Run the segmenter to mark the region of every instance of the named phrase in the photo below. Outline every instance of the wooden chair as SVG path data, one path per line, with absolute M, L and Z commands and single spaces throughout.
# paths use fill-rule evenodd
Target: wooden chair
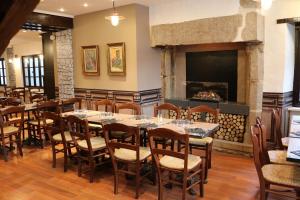
M 285 150 L 268 150 L 266 138 L 267 134 L 267 130 L 264 124 L 260 123 L 262 124 L 256 124 L 260 129 L 258 133 L 257 131 L 257 136 L 259 144 L 260 144 L 260 148 L 262 151 L 264 163 L 266 163 L 271 164 L 269 163 L 276 164 L 289 165 L 300 166 L 300 163 L 290 162 L 286 160 L 287 156 L 287 151 Z
M 279 149 L 283 150 L 288 148 L 288 137 L 282 137 L 281 124 L 281 119 L 280 110 L 278 109 L 273 109 L 272 114 L 273 120 L 274 118 L 275 132 L 276 145 L 277 145 Z
M 104 107 L 105 111 L 104 109 L 105 112 L 111 111 L 109 112 L 114 112 L 114 104 L 111 100 L 106 99 L 104 100 L 95 101 L 94 103 L 95 109 L 98 112 L 100 107 Z M 97 124 L 89 123 L 89 128 L 96 132 L 97 135 L 100 135 L 102 132 L 102 125 Z
M 155 165 L 157 170 L 159 182 L 158 193 L 159 193 L 158 198 L 159 200 L 163 200 L 163 196 L 162 192 L 164 183 L 163 172 L 168 171 L 169 177 L 166 183 L 173 183 L 182 186 L 182 199 L 185 200 L 186 198 L 186 191 L 190 189 L 195 185 L 199 184 L 200 188 L 200 196 L 203 197 L 204 193 L 204 166 L 200 157 L 195 155 L 189 154 L 189 135 L 175 132 L 175 131 L 163 128 L 156 128 L 158 129 L 149 130 L 149 138 L 151 151 L 154 158 Z M 156 138 L 161 138 L 161 137 L 167 140 L 172 140 L 177 141 L 185 146 L 184 152 L 164 149 L 156 147 L 155 142 Z M 173 175 L 181 173 L 183 177 L 182 181 L 174 180 Z M 195 176 L 199 176 L 199 179 L 188 186 L 188 181 L 191 181 Z
M 68 171 L 67 170 L 68 162 L 68 157 L 72 155 L 71 150 L 71 148 L 75 147 L 70 133 L 69 131 L 65 131 L 66 129 L 66 125 L 64 122 L 63 118 L 58 114 L 53 112 L 48 112 L 46 111 L 42 113 L 43 121 L 45 125 L 45 132 L 47 133 L 51 143 L 52 149 L 53 162 L 52 167 L 56 169 L 56 154 L 61 153 L 65 154 L 64 155 L 64 172 Z M 54 122 L 52 123 L 47 123 L 48 120 Z M 61 147 L 62 144 L 62 149 Z
M 115 112 L 118 113 L 122 110 L 129 110 L 135 115 L 141 115 L 141 109 L 140 105 L 133 103 L 124 103 L 120 104 L 116 104 L 115 108 Z M 118 131 L 115 131 L 111 132 L 110 136 L 113 138 L 120 140 L 124 142 L 126 139 L 130 137 L 131 136 L 125 133 L 126 132 Z
M 140 147 L 140 136 L 138 128 L 130 127 L 122 124 L 114 123 L 113 124 L 105 125 L 104 128 L 104 133 L 105 139 L 111 158 L 114 170 L 114 193 L 116 194 L 118 193 L 119 173 L 123 173 L 136 176 L 136 193 L 135 197 L 138 198 L 139 196 L 139 191 L 142 178 L 150 174 L 150 172 L 146 173 L 141 177 L 140 173 L 143 166 L 147 161 L 147 160 L 151 155 L 150 149 L 147 147 Z M 129 144 L 130 143 L 125 143 L 120 141 L 111 139 L 109 134 L 112 132 L 123 132 L 130 136 L 133 136 L 133 143 Z M 134 171 L 128 169 L 128 165 L 134 166 Z M 120 163 L 124 164 L 125 169 L 119 168 Z
M 60 113 L 59 103 L 55 101 L 45 101 L 47 102 L 42 102 L 38 104 L 37 105 L 37 110 L 33 112 L 34 118 L 34 119 L 28 121 L 28 129 L 29 139 L 32 140 L 32 138 L 36 146 L 38 141 L 40 146 L 42 149 L 44 145 L 43 144 L 44 139 L 43 138 L 44 133 L 43 133 L 45 126 L 53 123 L 53 121 L 49 119 L 45 121 L 47 123 L 44 123 L 42 115 L 42 112 L 49 111 L 56 113 Z
M 26 92 L 25 87 L 16 87 L 12 89 L 11 97 L 12 95 L 12 97 L 23 98 L 24 103 L 26 100 Z
M 22 101 L 21 103 L 21 99 L 13 97 L 9 97 L 5 99 L 0 102 L 2 107 L 5 108 L 3 107 L 10 106 L 17 106 L 21 105 Z
M 68 124 L 68 128 L 71 135 L 73 141 L 77 150 L 78 168 L 78 176 L 82 177 L 82 166 L 83 162 L 87 162 L 89 166 L 90 176 L 89 180 L 92 183 L 94 179 L 94 174 L 96 166 L 104 164 L 108 161 L 105 157 L 107 150 L 105 140 L 101 137 L 92 137 L 90 130 L 89 132 L 88 120 L 83 120 L 75 116 L 71 115 L 65 118 Z M 101 161 L 98 160 L 101 159 Z
M 180 119 L 180 109 L 176 106 L 172 104 L 168 103 L 163 103 L 165 104 L 158 105 L 154 107 L 154 117 L 157 117 L 159 112 L 164 111 L 168 111 L 168 115 L 172 111 L 176 113 L 176 119 Z M 160 144 L 165 148 L 169 145 L 172 147 L 170 148 L 174 148 L 174 143 L 173 141 L 169 141 L 169 144 L 167 140 L 157 138 L 155 142 L 156 147 L 157 149 L 157 145 Z
M 282 186 L 288 188 L 295 189 L 299 191 L 300 189 L 300 181 L 299 183 L 300 178 L 299 167 L 287 165 L 271 164 L 267 163 L 264 158 L 264 154 L 259 141 L 260 129 L 259 125 L 251 126 L 251 130 L 253 146 L 254 161 L 259 180 L 260 184 L 260 200 L 264 200 L 268 198 L 268 193 L 272 193 L 278 195 L 295 199 L 300 199 L 287 193 L 286 190 L 281 191 L 277 189 L 272 189 L 271 187 L 272 185 L 277 186 Z
M 108 112 L 114 112 L 114 107 L 115 107 L 114 103 L 110 100 L 106 99 L 97 101 L 94 102 L 95 110 L 98 111 L 99 111 L 99 107 L 104 107 L 105 110 L 103 111 Z
M 82 100 L 83 99 L 79 98 L 74 97 L 74 98 L 67 99 L 62 101 L 62 111 L 63 113 L 66 112 L 74 111 L 75 107 L 78 109 L 81 109 L 82 107 Z
M 35 94 L 31 96 L 30 97 L 30 102 L 33 103 L 41 103 L 39 102 L 47 101 L 47 97 L 41 94 Z
M 129 102 L 130 103 L 126 103 L 116 104 L 115 108 L 115 112 L 118 113 L 121 111 L 119 110 L 131 110 L 132 112 L 132 114 L 137 115 L 141 115 L 141 109 L 140 105 L 139 105 L 135 103 Z
M 8 150 L 6 146 L 8 143 L 10 146 L 11 151 L 12 149 L 12 144 L 15 143 L 17 144 L 17 148 L 19 152 L 20 156 L 23 156 L 21 140 L 21 134 L 23 126 L 24 117 L 24 113 L 25 107 L 23 106 L 14 106 L 6 108 L 5 108 L 0 111 L 1 116 L 0 119 L 1 142 L 1 143 L 4 160 L 8 162 L 7 153 L 8 155 Z M 10 116 L 16 115 L 20 115 L 20 119 L 11 119 Z
M 205 174 L 205 178 L 207 178 L 208 170 L 211 166 L 212 149 L 213 145 L 213 138 L 211 137 L 206 137 L 202 139 L 194 138 L 190 138 L 190 152 L 191 150 L 191 153 L 194 148 L 202 150 L 205 152 L 205 155 L 206 156 L 202 157 L 206 159 L 205 166 L 206 171 Z M 214 119 L 213 121 L 214 123 L 218 123 L 218 121 L 219 109 L 214 109 L 205 105 L 201 105 L 196 107 L 188 109 L 188 118 L 189 120 L 193 120 L 192 115 L 194 113 L 204 113 L 212 115 Z

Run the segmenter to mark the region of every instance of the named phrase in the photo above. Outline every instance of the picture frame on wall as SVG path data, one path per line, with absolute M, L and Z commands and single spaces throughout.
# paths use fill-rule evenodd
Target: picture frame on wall
M 85 75 L 92 76 L 98 76 L 100 75 L 100 71 L 99 54 L 99 49 L 98 45 L 93 45 L 89 46 L 82 46 L 82 62 L 83 72 Z
M 113 43 L 107 44 L 108 46 L 108 74 L 114 76 L 112 75 L 121 76 L 125 76 L 126 74 L 126 58 L 125 43 L 123 42 L 121 43 Z

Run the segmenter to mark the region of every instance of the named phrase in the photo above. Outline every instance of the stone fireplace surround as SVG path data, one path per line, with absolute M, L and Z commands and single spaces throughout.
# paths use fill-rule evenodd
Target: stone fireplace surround
M 214 148 L 220 148 L 225 150 L 229 150 L 252 153 L 252 148 L 250 134 L 250 125 L 254 124 L 257 116 L 261 116 L 262 110 L 263 78 L 263 52 L 264 18 L 257 10 L 257 5 L 250 0 L 240 0 L 241 7 L 240 12 L 236 15 L 196 20 L 173 24 L 156 25 L 151 27 L 151 40 L 153 47 L 160 47 L 162 50 L 161 56 L 162 88 L 162 97 L 170 100 L 185 98 L 185 66 L 185 52 L 215 51 L 232 50 L 238 50 L 238 80 L 237 103 L 248 108 L 249 113 L 246 119 L 246 128 L 244 136 L 243 143 L 238 142 L 215 139 L 214 144 Z M 236 112 L 235 107 L 232 107 L 232 113 Z

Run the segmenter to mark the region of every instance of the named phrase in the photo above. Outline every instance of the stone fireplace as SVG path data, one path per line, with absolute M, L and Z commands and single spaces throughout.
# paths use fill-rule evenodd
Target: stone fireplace
M 173 24 L 156 25 L 151 27 L 152 46 L 161 48 L 162 95 L 165 101 L 176 104 L 182 108 L 182 115 L 184 118 L 187 108 L 203 104 L 220 109 L 221 113 L 219 117 L 220 128 L 215 136 L 214 148 L 252 153 L 250 134 L 250 125 L 254 124 L 257 116 L 261 116 L 262 109 L 263 69 L 263 51 L 264 19 L 257 10 L 258 4 L 250 0 L 240 0 L 240 13 L 235 15 L 197 20 Z M 208 121 L 210 116 L 204 116 Z

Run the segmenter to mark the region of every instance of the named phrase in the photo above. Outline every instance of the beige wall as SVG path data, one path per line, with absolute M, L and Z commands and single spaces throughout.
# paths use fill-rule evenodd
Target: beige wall
M 100 89 L 117 90 L 134 91 L 159 88 L 160 86 L 160 61 L 159 50 L 150 48 L 149 17 L 148 8 L 137 4 L 127 5 L 129 6 L 118 7 L 118 12 L 127 19 L 120 21 L 119 26 L 115 27 L 112 26 L 109 21 L 105 20 L 105 16 L 111 15 L 112 9 L 81 15 L 74 18 L 73 40 L 74 58 L 74 80 L 75 88 L 83 88 Z M 117 43 L 119 42 L 125 42 L 126 54 L 126 76 L 110 76 L 107 72 L 107 43 Z M 81 46 L 87 46 L 90 45 L 98 45 L 100 50 L 100 76 L 87 76 L 82 73 L 82 67 Z
M 13 45 L 14 53 L 17 57 L 13 59 L 13 65 L 15 70 L 16 80 L 16 86 L 18 87 L 22 87 L 24 86 L 23 79 L 23 74 L 21 57 L 24 56 L 38 54 L 42 54 L 43 52 L 42 47 L 42 43 L 41 39 L 37 39 L 36 41 L 28 40 L 30 41 L 18 44 Z
M 136 55 L 137 57 L 136 48 L 136 17 L 135 6 L 131 5 L 118 8 L 119 13 L 123 16 L 126 16 L 126 19 L 120 22 L 119 26 L 115 27 L 112 26 L 109 21 L 105 20 L 105 16 L 111 15 L 112 10 L 106 10 L 78 16 L 74 17 L 73 43 L 75 64 L 74 71 L 75 81 L 74 79 L 75 88 L 111 89 L 112 90 L 130 90 L 134 91 L 137 90 L 137 62 Z M 125 77 L 117 76 L 109 76 L 107 72 L 107 43 L 116 43 L 118 42 L 125 42 L 126 54 L 126 67 L 127 73 Z M 100 76 L 85 76 L 82 72 L 81 46 L 87 46 L 89 45 L 99 45 L 100 53 Z
M 160 54 L 160 50 L 158 49 L 151 48 L 150 40 L 149 13 L 149 8 L 142 6 L 137 6 L 136 12 L 138 17 L 136 18 L 137 24 L 137 52 L 138 86 L 138 90 L 156 89 L 161 87 L 160 73 L 161 61 Z

